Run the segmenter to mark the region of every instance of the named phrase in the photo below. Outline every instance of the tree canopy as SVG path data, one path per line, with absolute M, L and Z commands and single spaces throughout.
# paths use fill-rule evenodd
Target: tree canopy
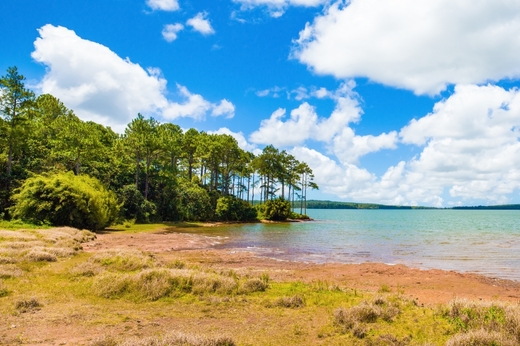
M 37 183 L 29 177 L 38 177 L 40 184 L 51 175 L 69 172 L 74 176 L 95 178 L 106 190 L 114 193 L 121 207 L 119 219 L 134 219 L 139 222 L 189 220 L 228 220 L 251 219 L 253 212 L 251 207 L 258 199 L 262 203 L 281 197 L 292 204 L 297 200 L 304 206 L 308 189 L 316 188 L 310 168 L 285 151 L 268 145 L 257 156 L 240 148 L 234 137 L 224 134 L 211 134 L 193 129 L 184 131 L 176 124 L 160 122 L 139 114 L 128 124 L 123 134 L 117 134 L 108 127 L 79 118 L 58 99 L 48 93 L 37 97 L 24 86 L 24 78 L 15 67 L 11 67 L 0 80 L 0 217 L 7 218 L 20 215 L 19 202 L 28 195 L 19 192 L 29 188 L 26 182 Z M 68 181 L 73 178 L 66 174 Z

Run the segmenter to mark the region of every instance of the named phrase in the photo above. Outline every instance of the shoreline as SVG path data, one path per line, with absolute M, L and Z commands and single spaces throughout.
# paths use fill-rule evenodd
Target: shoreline
M 105 251 L 111 249 L 131 249 L 145 251 L 168 260 L 175 259 L 184 260 L 192 264 L 207 266 L 215 269 L 232 270 L 250 269 L 255 271 L 268 273 L 273 280 L 282 281 L 323 282 L 349 288 L 376 292 L 385 289 L 411 297 L 419 303 L 429 306 L 446 303 L 456 298 L 491 301 L 496 300 L 515 302 L 520 302 L 520 282 L 490 277 L 472 273 L 465 273 L 435 269 L 419 269 L 400 264 L 389 264 L 369 262 L 356 264 L 336 263 L 329 262 L 320 264 L 275 259 L 259 255 L 241 248 L 215 248 L 217 244 L 214 238 L 202 234 L 175 232 L 159 230 L 152 233 L 112 233 L 99 234 L 96 240 L 83 244 L 86 252 Z

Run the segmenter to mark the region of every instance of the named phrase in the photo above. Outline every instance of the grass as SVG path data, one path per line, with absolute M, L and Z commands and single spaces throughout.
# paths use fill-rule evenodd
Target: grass
M 203 227 L 203 223 L 199 222 L 165 222 L 161 223 L 139 224 L 134 223 L 130 222 L 126 222 L 119 225 L 113 225 L 102 231 L 107 233 L 111 232 L 126 233 L 132 234 L 133 233 L 152 233 L 160 230 L 175 231 L 175 229 L 185 229 Z
M 136 346 L 141 345 L 316 345 L 512 345 L 520 343 L 520 306 L 505 303 L 456 300 L 439 308 L 423 307 L 385 285 L 377 292 L 359 291 L 322 281 L 308 282 L 272 280 L 268 274 L 243 268 L 232 270 L 193 264 L 186 260 L 173 260 L 135 250 L 114 250 L 86 253 L 81 250 L 81 243 L 96 236 L 90 233 L 64 228 L 44 230 L 0 230 L 0 313 L 4 318 L 0 325 L 3 334 L 0 344 L 46 343 L 65 344 L 66 340 L 56 338 L 69 328 L 76 331 L 74 344 L 103 346 L 120 345 Z M 55 262 L 41 259 L 48 255 L 54 256 Z M 40 252 L 47 255 L 34 256 Z M 21 334 L 27 339 L 19 340 Z

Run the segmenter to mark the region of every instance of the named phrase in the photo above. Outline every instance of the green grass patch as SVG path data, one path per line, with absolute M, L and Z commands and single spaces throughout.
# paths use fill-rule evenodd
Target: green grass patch
M 128 233 L 132 234 L 135 233 L 151 233 L 163 230 L 174 232 L 177 229 L 190 229 L 194 228 L 203 227 L 203 223 L 197 222 L 167 222 L 159 223 L 139 224 L 128 222 L 118 225 L 111 225 L 98 233 L 111 233 L 109 232 Z
M 47 229 L 51 228 L 51 226 L 43 224 L 39 225 L 23 222 L 25 221 L 17 220 L 9 220 L 11 221 L 4 220 L 0 220 L 0 229 L 7 230 L 11 230 L 32 229 Z

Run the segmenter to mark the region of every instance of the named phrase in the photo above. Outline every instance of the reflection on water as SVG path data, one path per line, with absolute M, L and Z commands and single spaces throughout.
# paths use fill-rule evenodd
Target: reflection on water
M 309 210 L 309 215 L 317 221 L 300 223 L 235 225 L 198 230 L 213 236 L 229 237 L 217 247 L 243 249 L 264 256 L 286 260 L 321 263 L 326 262 L 358 263 L 363 262 L 382 262 L 392 264 L 404 264 L 409 266 L 427 269 L 434 268 L 476 273 L 496 277 L 520 280 L 520 222 L 518 222 L 519 211 L 420 210 Z

